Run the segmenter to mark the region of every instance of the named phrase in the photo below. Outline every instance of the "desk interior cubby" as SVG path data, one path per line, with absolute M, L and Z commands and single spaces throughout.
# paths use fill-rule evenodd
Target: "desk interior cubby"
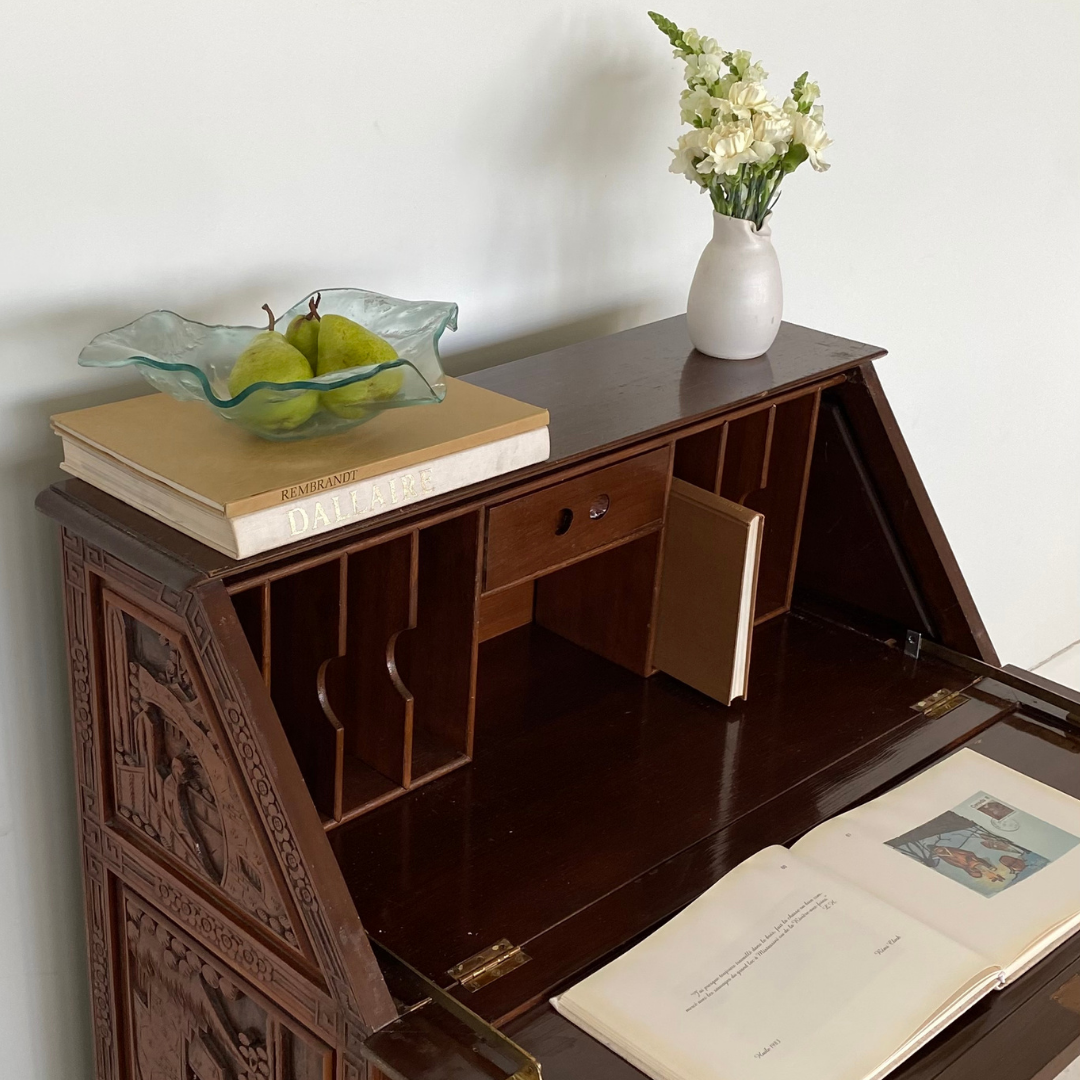
M 466 763 L 472 753 L 480 512 L 474 511 L 279 567 L 234 586 L 233 603 L 311 794 L 328 828 Z
M 499 671 L 530 653 L 506 652 L 496 639 L 534 626 L 641 677 L 653 676 L 652 648 L 662 564 L 665 500 L 671 474 L 764 513 L 765 520 L 757 599 L 758 624 L 789 610 L 820 394 L 813 390 L 715 423 L 653 450 L 614 461 L 455 515 L 337 545 L 233 583 L 233 604 L 325 826 L 332 829 L 471 761 L 475 751 L 475 700 L 500 684 L 511 694 L 530 684 L 530 674 Z M 497 739 L 498 720 L 480 738 Z
M 677 440 L 675 448 L 674 476 L 764 514 L 764 526 L 756 602 L 756 622 L 761 623 L 790 609 L 821 392 L 812 391 L 751 412 Z

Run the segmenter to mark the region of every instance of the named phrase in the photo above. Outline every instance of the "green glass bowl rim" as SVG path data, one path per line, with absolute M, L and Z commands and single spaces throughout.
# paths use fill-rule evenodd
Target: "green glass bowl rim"
M 330 391 L 368 380 L 385 371 L 404 366 L 411 368 L 428 388 L 432 400 L 438 400 L 440 396 L 436 390 L 411 362 L 401 359 L 385 362 L 371 369 L 343 378 L 320 382 L 318 378 L 329 379 L 326 375 L 314 379 L 285 382 L 259 381 L 251 384 L 234 397 L 224 399 L 217 396 L 203 371 L 194 365 L 162 361 L 142 356 L 134 356 L 124 359 L 106 362 L 79 362 L 84 367 L 120 367 L 134 365 L 142 365 L 169 372 L 187 372 L 197 377 L 207 400 L 217 408 L 228 409 L 238 406 L 253 394 L 263 389 L 279 391 L 299 390 Z
M 253 394 L 264 389 L 279 391 L 308 390 L 327 392 L 368 380 L 386 371 L 401 367 L 410 367 L 428 389 L 431 399 L 411 399 L 419 404 L 427 400 L 440 402 L 446 393 L 437 391 L 412 362 L 401 358 L 385 362 L 362 371 L 353 368 L 354 374 L 332 379 L 327 375 L 317 376 L 312 379 L 285 382 L 263 381 L 252 383 L 234 397 L 218 398 L 203 369 L 191 364 L 159 360 L 155 358 L 134 354 L 128 357 L 111 360 L 92 360 L 79 357 L 78 364 L 85 367 L 112 368 L 140 365 L 167 372 L 188 372 L 196 377 L 208 402 L 218 409 L 230 409 L 239 406 Z M 432 343 L 436 358 L 442 363 L 437 344 L 447 327 L 456 328 L 457 305 L 449 302 L 447 314 L 432 331 Z M 151 314 L 162 313 L 172 315 L 185 322 L 211 330 L 220 329 L 249 329 L 249 327 L 228 327 L 208 324 L 186 318 L 168 309 L 159 309 Z M 129 323 L 117 330 L 125 329 L 134 323 Z M 250 327 L 253 331 L 258 332 L 258 328 Z

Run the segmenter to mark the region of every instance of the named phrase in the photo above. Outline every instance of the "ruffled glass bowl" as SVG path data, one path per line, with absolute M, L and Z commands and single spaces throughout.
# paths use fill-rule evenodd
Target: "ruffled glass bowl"
M 285 440 L 308 438 L 341 432 L 366 421 L 384 409 L 442 401 L 445 395 L 445 378 L 438 351 L 439 338 L 446 329 L 456 330 L 457 307 L 454 303 L 405 301 L 358 289 L 322 290 L 318 314 L 343 314 L 393 345 L 398 359 L 374 365 L 344 369 L 298 382 L 255 382 L 233 397 L 228 390 L 228 377 L 237 358 L 263 326 L 208 326 L 165 311 L 154 311 L 121 328 L 97 336 L 80 352 L 79 364 L 90 367 L 122 367 L 134 364 L 152 386 L 180 400 L 203 400 L 221 416 L 266 439 Z M 295 316 L 307 313 L 312 294 L 276 318 L 276 327 L 283 332 Z M 327 393 L 347 387 L 356 389 L 329 399 Z

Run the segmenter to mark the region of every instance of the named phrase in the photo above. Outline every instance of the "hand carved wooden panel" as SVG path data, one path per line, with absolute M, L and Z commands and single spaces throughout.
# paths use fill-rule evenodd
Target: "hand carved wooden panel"
M 207 958 L 175 927 L 147 903 L 125 889 L 122 900 L 126 939 L 123 968 L 123 1003 L 127 1014 L 129 1073 L 133 1080 L 329 1080 L 332 1064 L 330 1050 L 292 1027 L 260 1000 L 255 992 Z
M 105 590 L 103 597 L 107 668 L 110 698 L 110 734 L 111 824 L 135 833 L 196 877 L 212 883 L 280 940 L 295 948 L 299 946 L 288 909 L 232 771 L 207 698 L 189 662 L 182 636 L 114 593 Z

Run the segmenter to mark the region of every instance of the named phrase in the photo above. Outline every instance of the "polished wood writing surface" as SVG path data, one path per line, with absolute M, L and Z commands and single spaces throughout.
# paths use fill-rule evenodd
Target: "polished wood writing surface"
M 531 940 L 711 834 L 722 852 L 740 817 L 780 796 L 798 779 L 820 772 L 851 751 L 913 724 L 913 703 L 941 687 L 959 689 L 971 679 L 934 662 L 911 662 L 899 651 L 836 627 L 790 615 L 763 625 L 756 631 L 749 697 L 728 709 L 662 674 L 646 681 L 536 626 L 517 630 L 481 645 L 476 755 L 472 766 L 404 802 L 392 803 L 333 832 L 332 842 L 365 927 L 436 981 L 479 946 L 506 937 L 518 945 Z M 526 988 L 528 997 L 550 988 L 532 985 L 537 969 L 528 964 L 499 983 Z M 465 905 L 450 903 L 437 923 L 428 914 L 447 897 L 474 897 Z M 791 838 L 762 831 L 757 846 Z
M 1080 976 L 1080 939 L 1072 939 L 1013 985 L 986 998 L 891 1075 L 901 1080 L 1012 1080 L 1019 1077 L 1035 1077 L 1045 1066 L 1056 1061 L 1080 1040 L 1080 1012 L 1061 1004 L 1062 990 Z M 1012 715 L 993 723 L 963 744 L 1080 799 L 1080 739 L 1036 716 Z M 544 1002 L 506 1025 L 506 1032 L 525 1049 L 544 1061 L 544 1080 L 643 1080 L 644 1074 L 588 1036 Z
M 806 384 L 883 355 L 882 349 L 785 322 L 770 352 L 754 360 L 722 363 L 693 350 L 683 315 L 465 376 L 468 381 L 549 409 L 553 460 L 565 461 L 637 438 L 643 430 L 658 432 Z

